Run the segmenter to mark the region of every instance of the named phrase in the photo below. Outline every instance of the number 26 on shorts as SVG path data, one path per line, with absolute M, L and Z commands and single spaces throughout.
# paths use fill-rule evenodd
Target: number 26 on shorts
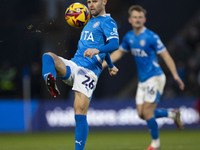
M 85 75 L 86 79 L 86 80 L 83 81 L 82 84 L 85 85 L 85 86 L 90 88 L 91 89 L 95 88 L 94 87 L 94 83 L 95 81 L 91 79 L 88 75 Z

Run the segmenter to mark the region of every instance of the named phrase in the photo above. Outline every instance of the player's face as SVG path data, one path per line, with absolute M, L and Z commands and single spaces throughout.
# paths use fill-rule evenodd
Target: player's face
M 134 28 L 142 28 L 143 27 L 145 22 L 146 22 L 145 14 L 142 12 L 137 11 L 133 10 L 129 18 L 129 22 L 132 26 Z
M 96 17 L 104 14 L 105 12 L 105 7 L 107 0 L 87 0 L 88 7 L 90 12 L 93 17 Z

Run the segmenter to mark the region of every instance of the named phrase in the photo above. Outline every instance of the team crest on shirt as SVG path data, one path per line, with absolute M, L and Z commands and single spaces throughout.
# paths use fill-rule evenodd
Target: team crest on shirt
M 140 46 L 144 47 L 146 43 L 145 40 L 140 40 Z
M 129 40 L 129 41 L 132 45 L 134 42 L 133 40 Z
M 94 22 L 93 28 L 95 28 L 99 26 L 100 22 L 99 21 L 95 23 Z

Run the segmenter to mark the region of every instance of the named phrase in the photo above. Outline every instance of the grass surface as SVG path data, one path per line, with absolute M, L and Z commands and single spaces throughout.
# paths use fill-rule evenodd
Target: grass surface
M 21 134 L 0 134 L 0 150 L 74 150 L 74 132 L 60 132 L 58 133 L 43 133 Z M 86 150 L 145 150 L 150 143 L 151 139 L 147 131 L 90 131 L 85 149 Z M 188 130 L 184 131 L 160 131 L 161 146 L 162 150 L 200 150 L 200 130 Z

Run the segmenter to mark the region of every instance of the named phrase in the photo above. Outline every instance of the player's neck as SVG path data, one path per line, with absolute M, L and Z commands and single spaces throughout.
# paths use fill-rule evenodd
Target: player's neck
M 91 16 L 94 18 L 105 15 L 107 13 L 105 12 L 107 11 L 103 10 L 96 16 Z
M 133 28 L 133 29 L 135 33 L 135 35 L 138 35 L 143 31 L 144 27 L 145 26 L 138 28 Z

